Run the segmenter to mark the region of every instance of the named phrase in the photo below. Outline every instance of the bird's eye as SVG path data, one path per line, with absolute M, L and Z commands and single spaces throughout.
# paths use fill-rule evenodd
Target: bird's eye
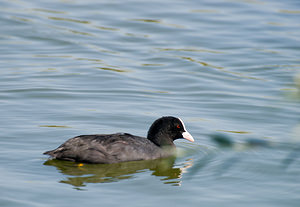
M 176 126 L 179 130 L 181 128 L 179 124 Z

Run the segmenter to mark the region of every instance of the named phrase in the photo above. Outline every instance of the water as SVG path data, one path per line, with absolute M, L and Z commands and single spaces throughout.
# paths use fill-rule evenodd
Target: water
M 1 130 L 0 149 L 1 165 L 0 206 L 94 206 L 98 205 L 125 206 L 258 206 L 299 206 L 300 163 L 299 156 L 299 122 L 300 58 L 299 1 L 244 0 L 158 1 L 143 2 L 139 1 L 39 1 L 0 1 L 0 90 Z M 177 140 L 178 158 L 107 165 L 79 165 L 75 163 L 56 161 L 48 161 L 43 152 L 54 148 L 70 137 L 83 134 L 125 132 L 145 136 L 150 125 L 155 119 L 164 115 L 180 116 L 195 139 L 195 144 Z M 222 140 L 216 143 L 210 136 L 218 133 Z

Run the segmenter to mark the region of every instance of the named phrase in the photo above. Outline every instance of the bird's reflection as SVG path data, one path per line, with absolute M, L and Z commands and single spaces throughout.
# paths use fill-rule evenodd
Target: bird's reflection
M 181 184 L 181 178 L 184 168 L 188 168 L 192 164 L 185 163 L 183 168 L 178 167 L 174 167 L 176 157 L 172 157 L 168 158 L 154 160 L 138 161 L 109 164 L 88 164 L 76 163 L 67 161 L 55 160 L 49 160 L 44 163 L 44 165 L 55 166 L 62 174 L 67 175 L 66 179 L 59 181 L 62 183 L 70 184 L 79 189 L 84 186 L 88 183 L 104 183 L 120 181 L 120 180 L 133 178 L 137 174 L 146 171 L 151 171 L 154 176 L 162 177 L 161 179 L 165 184 L 169 184 L 177 186 Z

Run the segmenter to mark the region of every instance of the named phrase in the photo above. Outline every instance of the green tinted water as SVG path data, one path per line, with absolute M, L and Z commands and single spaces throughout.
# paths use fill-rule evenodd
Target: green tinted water
M 255 206 L 299 206 L 300 163 L 299 158 L 299 108 L 300 38 L 299 29 L 300 3 L 292 0 L 282 2 L 264 1 L 215 0 L 211 1 L 153 1 L 149 2 L 129 1 L 87 1 L 0 1 L 0 100 L 1 122 L 0 154 L 1 162 L 0 206 L 81 206 L 85 205 L 140 206 Z M 176 141 L 179 156 L 173 159 L 105 165 L 82 165 L 59 161 L 49 161 L 41 153 L 56 147 L 68 138 L 83 134 L 125 132 L 145 136 L 150 125 L 154 120 L 163 115 L 179 116 L 195 139 L 195 143 Z M 220 133 L 221 140 L 211 139 L 210 135 Z

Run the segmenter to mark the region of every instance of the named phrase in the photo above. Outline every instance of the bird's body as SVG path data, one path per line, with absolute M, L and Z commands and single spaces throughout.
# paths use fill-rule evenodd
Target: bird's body
M 173 117 L 162 117 L 153 123 L 149 130 L 147 138 L 136 136 L 126 133 L 105 134 L 83 135 L 72 138 L 68 140 L 57 148 L 57 149 L 45 152 L 44 154 L 50 155 L 52 158 L 71 161 L 89 163 L 114 163 L 130 161 L 156 159 L 170 156 L 174 154 L 175 145 L 172 143 L 175 139 L 184 137 L 192 142 L 193 140 L 192 136 L 186 131 L 183 123 L 180 119 Z
M 114 163 L 127 161 L 144 160 L 156 159 L 169 156 L 174 152 L 174 148 L 167 148 L 163 150 L 159 147 L 149 140 L 145 138 L 125 133 L 118 133 L 114 134 L 106 134 L 84 135 L 79 136 L 72 138 L 68 140 L 56 149 L 51 151 L 46 152 L 43 154 L 47 154 L 57 159 L 89 163 Z

